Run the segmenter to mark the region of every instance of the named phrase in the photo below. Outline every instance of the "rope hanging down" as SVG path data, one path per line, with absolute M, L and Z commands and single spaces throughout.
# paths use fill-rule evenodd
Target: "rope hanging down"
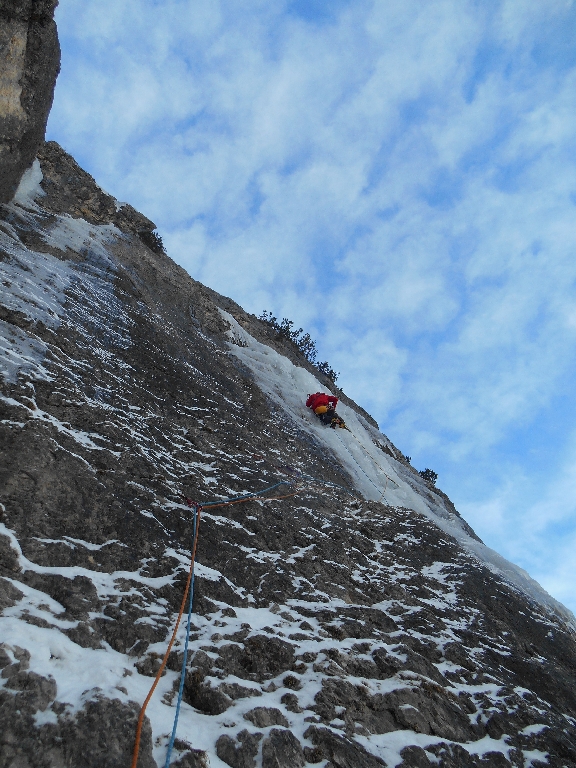
M 176 736 L 186 674 L 189 643 L 194 594 L 194 561 L 192 561 L 192 576 L 191 581 L 184 650 L 175 715 L 165 763 L 165 768 L 169 768 L 171 757 Z M 186 504 L 194 510 L 194 519 L 193 540 L 197 541 L 197 530 L 199 523 L 200 512 L 204 505 L 214 507 L 238 503 L 246 501 L 271 489 L 287 483 L 281 482 L 270 487 L 258 493 L 250 494 L 231 500 L 222 503 L 212 502 L 207 502 L 202 505 L 193 502 L 189 499 L 186 499 Z M 273 500 L 285 498 L 296 495 L 302 489 L 297 489 L 295 493 L 287 494 L 283 496 L 266 499 L 267 500 Z
M 140 745 L 142 727 L 147 706 L 162 675 L 175 640 L 176 636 L 185 607 L 194 572 L 194 567 L 199 531 L 201 505 L 196 505 L 195 525 L 194 530 L 190 567 L 185 589 L 176 624 L 166 651 L 151 688 L 142 706 L 139 716 L 137 724 L 132 763 L 130 768 L 136 768 L 137 764 Z
M 386 478 L 398 488 L 400 487 L 396 481 L 388 475 L 384 469 L 368 451 L 358 438 L 354 433 L 350 432 L 353 438 L 354 438 L 366 455 L 386 477 Z
M 342 444 L 346 449 L 353 460 L 358 467 L 372 485 L 380 494 L 380 496 L 377 500 L 379 503 L 384 496 L 387 488 L 388 480 L 392 479 L 382 470 L 386 478 L 385 486 L 383 491 L 377 486 L 358 462 L 355 458 L 350 450 L 346 444 L 338 434 L 336 435 Z M 371 458 L 367 451 L 365 451 L 370 458 Z M 358 441 L 362 448 L 363 447 L 359 441 Z M 374 463 L 377 464 L 377 463 L 374 459 Z
M 137 768 L 142 729 L 146 710 L 165 668 L 176 637 L 189 595 L 189 600 L 183 662 L 181 670 L 177 702 L 173 728 L 168 747 L 165 768 L 169 768 L 170 761 L 175 739 L 183 694 L 186 670 L 194 592 L 194 568 L 199 532 L 201 510 L 205 507 L 217 508 L 246 502 L 282 485 L 297 486 L 294 492 L 275 497 L 268 497 L 262 501 L 278 500 L 294 496 L 304 490 L 293 481 L 285 481 L 278 482 L 259 491 L 220 501 L 210 501 L 201 503 L 193 502 L 186 497 L 186 504 L 194 510 L 193 533 L 190 567 L 184 593 L 175 626 L 169 643 L 152 685 L 140 711 L 137 726 L 131 768 Z M 342 486 L 305 475 L 299 471 L 301 480 L 324 482 L 323 484 L 341 488 L 349 493 L 349 489 Z M 354 460 L 370 482 L 379 490 L 354 458 L 345 444 L 343 443 Z
M 181 672 L 177 703 L 172 733 L 170 739 L 165 764 L 165 768 L 169 768 L 171 756 L 175 740 L 179 716 L 183 693 L 186 672 L 192 613 L 194 594 L 194 558 L 192 561 L 192 575 L 190 589 L 189 606 L 187 620 L 184 654 Z M 186 502 L 194 511 L 194 520 L 193 539 L 196 543 L 201 507 L 199 504 L 195 504 L 186 498 Z
M 194 566 L 199 534 L 200 518 L 201 511 L 204 506 L 219 507 L 245 502 L 282 485 L 295 485 L 294 481 L 282 481 L 257 492 L 248 494 L 221 502 L 217 501 L 203 503 L 195 503 L 186 497 L 186 504 L 194 510 L 194 519 L 193 540 L 189 573 L 182 601 L 176 623 L 169 644 L 150 690 L 142 706 L 138 719 L 131 768 L 136 768 L 138 759 L 143 723 L 147 706 L 150 701 L 165 668 L 184 612 L 188 595 L 190 592 L 190 597 L 184 655 L 182 668 L 174 723 L 169 745 L 165 768 L 168 768 L 174 743 L 182 698 L 185 676 L 193 600 Z M 295 492 L 276 497 L 268 497 L 265 501 L 277 500 L 293 496 L 301 492 L 302 488 L 297 488 Z

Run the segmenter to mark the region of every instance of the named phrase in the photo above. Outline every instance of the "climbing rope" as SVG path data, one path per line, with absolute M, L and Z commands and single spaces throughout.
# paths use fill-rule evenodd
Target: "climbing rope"
M 184 650 L 176 709 L 172 733 L 169 743 L 165 764 L 165 768 L 169 768 L 172 753 L 177 730 L 186 673 L 190 632 L 194 593 L 194 571 L 192 577 L 190 591 L 189 606 Z M 261 492 L 252 494 L 222 503 L 206 502 L 206 506 L 218 507 L 245 502 L 266 491 L 286 483 L 279 483 Z M 187 505 L 193 507 L 195 511 L 194 520 L 194 531 L 193 538 L 196 539 L 197 522 L 202 506 L 194 503 L 186 498 Z M 301 487 L 294 492 L 280 496 L 266 498 L 262 501 L 269 501 L 287 498 L 294 496 L 301 492 Z
M 358 495 L 345 486 L 341 485 L 305 474 L 300 470 L 289 465 L 276 465 L 264 459 L 264 462 L 277 471 L 286 473 L 311 482 L 315 482 L 325 486 L 336 488 L 343 490 L 350 495 L 357 497 Z
M 259 494 L 254 494 L 247 497 L 238 499 L 238 500 L 224 502 L 222 503 L 215 503 L 211 505 L 211 508 L 227 506 L 234 504 L 243 503 L 258 495 Z M 280 496 L 268 497 L 261 500 L 263 502 L 278 500 L 286 498 L 292 497 L 302 492 L 303 488 L 298 488 L 297 490 L 291 493 L 282 495 Z
M 296 486 L 296 490 L 290 493 L 262 499 L 262 502 L 284 499 L 295 496 L 305 490 L 307 486 L 299 486 L 292 480 L 283 480 L 259 491 L 219 501 L 194 502 L 186 497 L 186 504 L 194 510 L 193 530 L 190 566 L 184 593 L 175 626 L 167 648 L 152 685 L 141 708 L 137 723 L 134 747 L 131 768 L 136 768 L 138 759 L 142 730 L 146 709 L 164 671 L 177 634 L 189 594 L 189 599 L 183 661 L 181 670 L 174 722 L 166 757 L 165 768 L 169 768 L 172 753 L 176 735 L 183 694 L 186 672 L 194 593 L 194 568 L 199 532 L 201 510 L 206 507 L 217 508 L 247 502 L 283 485 Z M 300 479 L 318 483 L 342 489 L 352 495 L 357 496 L 347 488 L 343 486 L 306 475 L 295 468 L 287 466 L 285 468 L 274 467 L 278 470 L 286 469 L 293 474 L 297 474 Z M 357 462 L 356 463 L 371 483 L 375 485 Z M 352 458 L 356 461 L 348 449 Z
M 190 588 L 189 607 L 188 612 L 184 651 L 175 716 L 172 733 L 170 739 L 165 764 L 165 768 L 169 768 L 171 756 L 175 740 L 185 680 L 187 663 L 192 613 L 194 594 L 194 560 L 192 560 L 192 574 Z M 193 536 L 193 541 L 196 542 L 201 506 L 193 503 L 190 499 L 186 499 L 187 505 L 194 509 Z
M 186 498 L 186 504 L 194 510 L 193 540 L 189 573 L 182 601 L 174 629 L 166 651 L 153 683 L 140 711 L 137 724 L 134 749 L 131 768 L 136 768 L 139 754 L 142 727 L 147 706 L 158 684 L 167 663 L 185 608 L 188 594 L 190 594 L 183 663 L 181 670 L 179 688 L 173 728 L 168 747 L 165 768 L 169 766 L 174 744 L 183 694 L 186 670 L 194 592 L 194 568 L 199 532 L 201 510 L 205 507 L 215 508 L 246 502 L 282 485 L 297 485 L 292 481 L 282 481 L 260 491 L 226 500 L 198 503 Z M 292 497 L 303 491 L 303 487 L 298 487 L 293 492 L 274 497 L 269 497 L 261 501 L 270 501 Z
M 384 469 L 368 451 L 358 438 L 349 430 L 352 436 L 356 441 L 367 456 L 386 477 L 388 480 L 398 487 L 399 487 L 398 483 L 392 478 L 388 475 Z
M 379 488 L 368 475 L 355 458 L 352 453 L 348 447 L 339 435 L 336 435 L 342 444 L 344 446 L 355 463 L 368 480 L 375 488 L 381 495 L 380 496 L 377 501 L 378 503 L 383 498 L 387 488 L 388 476 L 385 472 L 386 480 L 384 491 Z
M 194 567 L 199 531 L 201 505 L 196 504 L 195 524 L 194 528 L 193 541 L 191 555 L 190 567 L 184 593 L 177 620 L 168 646 L 151 688 L 141 708 L 136 729 L 135 743 L 133 753 L 131 768 L 136 768 L 137 764 L 140 745 L 142 727 L 147 706 L 156 688 L 164 670 L 175 639 L 186 604 L 187 597 L 190 589 L 194 572 Z
M 292 485 L 292 481 L 281 481 L 260 491 L 235 497 L 222 501 L 202 502 L 201 507 L 219 507 L 239 503 L 261 495 L 281 485 Z

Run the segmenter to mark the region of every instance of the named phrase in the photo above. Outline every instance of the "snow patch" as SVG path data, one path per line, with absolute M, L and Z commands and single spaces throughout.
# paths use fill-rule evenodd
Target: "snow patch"
M 31 206 L 35 208 L 34 201 L 37 197 L 44 196 L 45 193 L 40 184 L 43 179 L 40 163 L 38 159 L 35 159 L 31 167 L 26 170 L 23 174 L 13 200 L 24 207 Z
M 7 383 L 16 383 L 19 373 L 27 374 L 31 378 L 39 380 L 50 380 L 50 376 L 46 372 L 42 364 L 48 348 L 44 342 L 30 336 L 19 328 L 0 320 L 0 375 Z

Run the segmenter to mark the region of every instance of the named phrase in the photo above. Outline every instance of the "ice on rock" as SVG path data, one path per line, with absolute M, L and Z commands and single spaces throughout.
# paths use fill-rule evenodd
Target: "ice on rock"
M 366 499 L 413 510 L 426 516 L 492 569 L 531 597 L 559 614 L 576 628 L 576 621 L 570 611 L 548 594 L 525 570 L 510 562 L 493 550 L 469 535 L 458 517 L 448 514 L 444 505 L 439 498 L 435 501 L 433 492 L 425 495 L 417 492 L 401 473 L 399 462 L 392 462 L 385 453 L 379 450 L 375 442 L 387 443 L 387 438 L 366 422 L 363 417 L 343 402 L 339 402 L 338 411 L 344 419 L 352 434 L 344 430 L 333 430 L 320 423 L 305 406 L 307 394 L 324 390 L 321 382 L 307 370 L 292 363 L 289 359 L 255 339 L 227 312 L 221 309 L 221 314 L 229 324 L 230 351 L 252 371 L 258 384 L 274 403 L 280 405 L 290 419 L 333 454 L 353 479 L 355 488 Z

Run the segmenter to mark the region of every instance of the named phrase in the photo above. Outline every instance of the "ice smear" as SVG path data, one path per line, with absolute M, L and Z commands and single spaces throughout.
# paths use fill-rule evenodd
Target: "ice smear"
M 368 751 L 382 758 L 388 768 L 395 768 L 403 762 L 400 752 L 408 746 L 418 746 L 424 749 L 438 743 L 446 743 L 446 739 L 423 734 L 416 733 L 410 730 L 399 730 L 380 735 L 371 735 L 369 739 L 360 735 L 355 735 L 355 739 L 360 744 Z M 435 756 L 431 753 L 427 753 L 430 760 Z
M 42 574 L 54 574 L 70 579 L 80 576 L 86 577 L 91 580 L 100 599 L 113 595 L 123 595 L 135 593 L 135 589 L 120 588 L 117 583 L 134 582 L 155 589 L 172 584 L 175 577 L 173 573 L 166 576 L 154 577 L 148 577 L 141 575 L 139 571 L 117 571 L 110 573 L 90 569 L 79 566 L 43 566 L 30 561 L 23 553 L 15 533 L 4 524 L 0 522 L 0 535 L 6 536 L 10 541 L 10 545 L 17 553 L 20 567 L 24 571 L 31 571 Z
M 461 744 L 463 747 L 469 754 L 481 756 L 491 752 L 499 752 L 509 759 L 509 751 L 515 748 L 507 743 L 506 740 L 510 737 L 504 734 L 500 739 L 496 740 L 487 735 L 479 740 L 474 742 Z
M 47 351 L 47 345 L 41 340 L 31 337 L 19 328 L 0 320 L 0 376 L 9 383 L 16 383 L 19 373 L 24 373 L 34 379 L 51 380 L 42 364 Z
M 523 756 L 525 761 L 524 768 L 536 768 L 536 764 L 544 765 L 548 764 L 549 753 L 536 750 L 523 750 Z
M 43 179 L 40 163 L 38 159 L 35 159 L 31 167 L 25 171 L 21 179 L 13 200 L 16 203 L 23 206 L 31 206 L 35 208 L 34 202 L 35 198 L 46 195 L 40 184 Z
M 550 726 L 543 724 L 533 724 L 527 726 L 518 732 L 527 736 L 539 734 L 544 730 Z
M 27 374 L 33 378 L 51 380 L 43 365 L 48 347 L 38 336 L 38 323 L 53 330 L 66 321 L 92 339 L 94 325 L 104 329 L 103 338 L 122 347 L 131 345 L 128 324 L 120 299 L 115 295 L 114 285 L 108 276 L 116 271 L 115 260 L 109 252 L 110 243 L 123 235 L 113 225 L 97 225 L 66 215 L 48 217 L 33 200 L 44 193 L 39 184 L 43 177 L 38 161 L 25 173 L 14 201 L 10 204 L 15 220 L 24 222 L 38 234 L 53 252 L 36 251 L 23 245 L 16 228 L 8 220 L 0 233 L 0 249 L 7 257 L 0 261 L 0 304 L 16 315 L 12 322 L 0 321 L 0 374 L 7 382 L 15 383 L 19 374 Z M 64 255 L 62 259 L 53 254 L 59 251 Z M 73 261 L 67 258 L 70 253 L 74 254 Z
M 116 539 L 104 542 L 103 544 L 94 544 L 83 540 L 65 536 L 64 538 L 70 541 L 80 545 L 90 550 L 95 551 L 100 550 L 106 546 L 115 544 L 122 547 L 128 546 Z
M 576 631 L 576 619 L 570 611 L 552 597 L 520 567 L 510 562 L 493 550 L 470 536 L 459 518 L 447 509 L 443 501 L 418 477 L 379 449 L 375 443 L 387 444 L 387 438 L 365 420 L 362 416 L 340 401 L 337 409 L 352 432 L 333 430 L 321 424 L 305 406 L 307 394 L 325 389 L 316 377 L 304 368 L 297 366 L 271 348 L 257 341 L 228 313 L 220 309 L 221 314 L 231 327 L 226 334 L 237 343 L 229 342 L 230 352 L 240 359 L 253 373 L 257 383 L 264 393 L 280 406 L 298 427 L 307 432 L 336 457 L 354 481 L 354 486 L 367 500 L 381 501 L 391 506 L 411 509 L 424 515 L 474 555 L 492 571 L 503 577 L 512 585 L 560 617 Z
M 39 627 L 13 617 L 0 617 L 0 624 L 3 643 L 28 649 L 31 655 L 30 669 L 40 675 L 53 677 L 56 682 L 58 700 L 71 706 L 74 711 L 81 708 L 85 701 L 100 693 L 110 698 L 118 698 L 124 701 L 143 701 L 150 687 L 150 678 L 137 674 L 133 659 L 110 648 L 102 649 L 83 648 L 61 633 L 49 628 Z M 176 674 L 168 671 L 165 677 L 161 678 L 153 714 L 165 721 L 161 724 L 167 732 L 174 712 L 169 708 L 158 704 L 159 700 L 171 687 Z M 128 689 L 128 695 L 119 692 L 118 684 Z M 95 668 L 98 672 L 96 689 L 94 673 Z M 163 709 L 167 714 L 162 719 Z
M 48 254 L 31 251 L 23 247 L 15 239 L 0 230 L 0 246 L 11 257 L 9 261 L 3 261 L 0 266 L 1 281 L 0 286 L 0 302 L 8 309 L 22 313 L 29 320 L 42 323 L 48 327 L 54 328 L 59 326 L 65 300 L 65 292 L 72 280 L 72 269 L 68 264 Z

